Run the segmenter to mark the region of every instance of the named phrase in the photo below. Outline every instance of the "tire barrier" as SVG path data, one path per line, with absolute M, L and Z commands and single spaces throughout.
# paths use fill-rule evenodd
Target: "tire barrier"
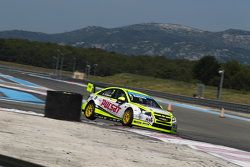
M 45 107 L 45 117 L 56 119 L 72 121 L 80 121 L 81 113 L 82 95 L 76 93 L 60 91 L 47 91 L 47 95 Z
M 0 154 L 0 166 L 3 167 L 18 167 L 16 166 L 21 167 L 44 167 L 44 166 L 37 164 L 36 164 L 29 162 L 19 159 L 3 155 Z

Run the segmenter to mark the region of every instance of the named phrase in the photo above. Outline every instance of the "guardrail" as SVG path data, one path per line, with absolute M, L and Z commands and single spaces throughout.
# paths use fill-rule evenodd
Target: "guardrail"
M 169 93 L 165 93 L 149 90 L 145 89 L 135 88 L 123 86 L 123 87 L 132 89 L 147 93 L 148 94 L 152 96 L 154 96 L 164 98 L 171 100 L 188 103 L 200 105 L 210 107 L 216 108 L 220 109 L 223 108 L 227 110 L 230 110 L 239 112 L 250 113 L 250 105 L 244 104 L 231 103 L 229 102 L 215 100 L 209 99 L 205 99 L 197 98 L 186 96 L 173 94 Z M 119 86 L 120 85 L 115 85 L 102 83 L 98 82 L 94 82 L 86 80 L 82 81 L 82 80 L 73 79 L 68 77 L 62 77 L 67 80 L 76 81 L 80 83 L 84 82 L 85 83 L 91 82 L 95 84 L 96 86 L 103 87 L 115 86 Z
M 227 110 L 230 110 L 239 112 L 250 113 L 250 105 L 233 103 L 229 102 L 215 100 L 209 99 L 196 98 L 187 96 L 179 95 L 168 93 L 159 92 L 145 89 L 128 87 L 126 86 L 122 86 L 122 87 L 139 91 L 149 94 L 149 95 L 167 99 L 181 102 L 194 104 L 199 105 L 216 108 L 220 109 L 223 108 Z M 101 87 L 119 86 L 120 85 L 115 85 L 97 82 L 87 81 L 85 80 L 84 82 L 86 83 L 91 82 L 95 84 L 96 86 Z

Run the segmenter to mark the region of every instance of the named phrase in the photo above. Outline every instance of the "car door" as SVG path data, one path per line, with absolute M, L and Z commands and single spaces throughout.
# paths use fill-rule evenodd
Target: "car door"
M 113 93 L 111 97 L 113 101 L 114 103 L 115 101 L 116 106 L 120 107 L 119 108 L 119 110 L 116 114 L 116 116 L 120 117 L 121 118 L 122 118 L 125 110 L 127 109 L 128 105 L 127 106 L 128 102 L 127 104 L 128 100 L 126 94 L 122 89 L 115 89 L 115 92 Z M 125 99 L 125 101 L 123 102 L 119 101 L 118 98 L 120 97 L 124 97 Z
M 117 103 L 117 99 L 113 98 L 116 96 L 114 95 L 117 89 L 109 88 L 111 89 L 107 89 L 102 91 L 98 94 L 97 106 L 98 104 L 99 108 L 111 114 L 111 115 L 118 116 L 121 109 L 120 105 L 121 104 Z

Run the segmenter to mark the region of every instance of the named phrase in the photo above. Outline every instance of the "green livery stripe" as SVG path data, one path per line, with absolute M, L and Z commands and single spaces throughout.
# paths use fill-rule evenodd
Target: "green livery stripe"
M 120 120 L 122 118 L 120 118 L 105 111 L 102 107 L 99 106 L 95 108 L 95 113 L 97 114 L 111 118 L 118 119 Z M 82 104 L 82 110 L 85 110 L 85 108 L 88 102 L 84 102 L 86 103 Z
M 110 117 L 108 118 L 121 119 L 119 117 L 112 115 L 109 113 L 98 108 L 96 108 L 95 111 L 95 113 L 103 116 Z
M 84 110 L 85 110 L 85 108 L 88 102 L 86 102 L 82 104 L 81 109 Z
M 151 125 L 149 123 L 142 120 L 139 120 L 134 118 L 132 124 L 135 125 L 143 125 L 148 127 L 149 126 Z
M 175 134 L 177 132 L 170 130 L 168 130 L 152 126 L 152 125 L 144 121 L 136 119 L 134 119 L 132 124 L 136 126 L 137 126 L 141 127 L 155 130 L 159 131 L 164 132 Z

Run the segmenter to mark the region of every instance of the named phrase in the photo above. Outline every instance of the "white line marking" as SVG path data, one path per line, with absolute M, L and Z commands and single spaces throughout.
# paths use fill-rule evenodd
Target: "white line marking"
M 87 87 L 86 84 L 77 83 L 75 82 L 67 81 L 56 79 L 55 79 L 48 77 L 41 76 L 33 74 L 27 74 L 30 76 L 41 78 L 55 81 L 60 82 L 71 84 L 84 87 Z
M 0 72 L 0 77 L 4 78 L 13 82 L 20 85 L 27 86 L 33 88 L 48 89 L 46 88 L 41 86 L 25 80 L 21 79 L 8 75 L 2 74 Z M 25 82 L 27 84 L 25 84 L 21 82 Z
M 23 91 L 29 92 L 32 93 L 40 94 L 46 96 L 47 94 L 47 92 L 43 92 L 38 90 L 32 90 L 27 88 L 23 88 L 16 86 L 12 86 L 4 84 L 0 84 L 1 87 L 4 87 L 18 90 Z
M 44 106 L 44 104 L 42 103 L 37 103 L 31 102 L 21 101 L 9 99 L 5 97 L 0 97 L 0 101 L 6 101 L 18 103 L 30 104 Z
M 0 106 L 0 111 L 12 112 L 17 113 L 25 114 L 29 115 L 42 116 L 43 118 L 44 114 L 36 113 L 32 111 L 26 111 L 14 109 L 1 108 Z
M 126 128 L 126 130 L 146 136 L 158 139 L 165 142 L 170 143 L 189 146 L 189 147 L 209 154 L 220 158 L 240 166 L 245 167 L 250 167 L 250 153 L 246 151 L 244 151 L 237 149 L 224 146 L 217 145 L 203 142 L 195 141 L 184 139 L 183 138 L 167 134 L 160 133 L 143 130 L 135 129 L 130 129 Z
M 88 87 L 86 86 L 88 85 L 79 83 L 68 81 L 57 79 L 52 78 L 43 76 L 41 76 L 33 74 L 26 74 L 34 77 L 36 77 L 46 79 L 55 81 L 60 82 L 61 82 L 74 85 L 85 87 Z M 98 87 L 95 88 L 98 90 L 100 90 L 104 88 Z
M 156 97 L 154 97 L 157 102 L 160 102 L 167 105 L 171 103 L 172 105 L 180 107 L 189 109 L 197 111 L 211 114 L 216 115 L 218 115 L 219 117 L 220 113 L 215 111 L 214 111 L 211 109 L 199 107 L 188 104 L 187 104 L 176 102 L 171 101 L 164 99 Z M 226 117 L 239 120 L 244 121 L 250 122 L 250 119 L 248 118 L 238 116 L 229 114 L 224 114 L 225 116 Z

